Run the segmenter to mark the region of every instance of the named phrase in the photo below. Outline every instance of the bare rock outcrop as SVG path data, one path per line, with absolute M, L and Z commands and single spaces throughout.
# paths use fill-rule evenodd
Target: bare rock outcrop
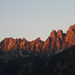
M 59 50 L 63 48 L 67 48 L 70 47 L 75 44 L 75 25 L 71 25 L 73 26 L 70 26 L 65 35 L 65 32 L 64 34 L 62 30 L 58 30 L 58 31 L 53 30 L 50 34 L 50 36 L 45 40 L 47 41 L 42 41 L 39 36 L 36 40 L 30 41 L 28 41 L 24 38 L 22 39 L 18 38 L 20 39 L 13 39 L 12 37 L 10 38 L 6 38 L 2 41 L 0 43 L 0 50 L 4 51 L 15 50 L 24 50 L 36 52 L 45 53 L 54 53 L 54 52 Z
M 69 29 L 66 34 L 65 41 L 65 42 L 69 44 L 66 46 L 70 47 L 75 44 L 75 25 L 73 25 L 69 27 Z

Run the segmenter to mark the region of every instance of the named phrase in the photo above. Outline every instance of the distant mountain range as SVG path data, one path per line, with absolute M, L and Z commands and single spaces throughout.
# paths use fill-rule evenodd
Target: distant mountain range
M 22 39 L 13 39 L 12 37 L 10 38 L 6 38 L 0 42 L 0 51 L 4 51 L 17 50 L 25 50 L 29 52 L 36 52 L 41 54 L 42 56 L 45 52 L 46 54 L 53 53 L 57 52 L 62 49 L 68 48 L 75 44 L 75 25 L 71 25 L 73 26 L 70 26 L 65 35 L 65 32 L 64 34 L 62 30 L 58 30 L 57 33 L 54 29 L 50 34 L 50 36 L 45 40 L 47 41 L 42 41 L 40 38 L 40 37 L 33 41 L 27 41 L 24 37 L 22 41 Z
M 74 65 L 75 65 L 74 63 L 75 51 L 74 52 L 75 48 L 75 25 L 71 25 L 73 26 L 70 26 L 66 33 L 62 33 L 64 32 L 62 30 L 58 30 L 57 33 L 54 29 L 50 34 L 50 35 L 47 39 L 46 41 L 43 41 L 39 38 L 35 39 L 37 40 L 31 41 L 27 41 L 24 37 L 23 40 L 21 39 L 6 38 L 0 42 L 0 75 L 75 75 L 75 70 L 73 69 L 75 69 Z

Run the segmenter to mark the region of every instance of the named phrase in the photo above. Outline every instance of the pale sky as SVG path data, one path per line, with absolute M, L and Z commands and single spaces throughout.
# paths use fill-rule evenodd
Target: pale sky
M 16 38 L 25 38 L 29 41 L 35 40 L 36 38 L 40 37 L 41 39 L 41 40 L 45 41 L 48 37 L 53 29 L 57 31 L 58 29 L 62 29 L 64 33 L 65 32 L 66 34 L 66 32 L 71 25 L 75 24 L 75 0 L 0 0 L 0 40 L 1 42 L 4 38 L 8 37 L 7 38 L 11 37 L 15 39 Z

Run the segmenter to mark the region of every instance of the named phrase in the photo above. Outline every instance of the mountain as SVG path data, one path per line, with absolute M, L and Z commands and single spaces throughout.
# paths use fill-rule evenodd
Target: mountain
M 74 52 L 75 48 L 75 45 L 71 46 L 70 48 L 66 49 L 59 53 L 53 56 L 47 57 L 49 58 L 43 57 L 38 57 L 40 56 L 32 58 L 31 57 L 29 58 L 24 58 L 20 57 L 16 59 L 14 59 L 6 63 L 3 63 L 3 60 L 0 60 L 0 75 L 14 75 L 12 74 L 17 75 L 75 75 L 75 65 L 74 67 L 75 63 L 74 65 L 75 59 L 74 60 L 75 54 L 75 50 Z
M 71 72 L 70 75 L 73 75 L 74 74 L 74 67 L 73 67 L 74 63 L 75 51 L 74 52 L 75 46 L 75 25 L 71 25 L 67 31 L 66 33 L 62 33 L 64 32 L 61 30 L 56 31 L 54 30 L 52 31 L 46 40 L 47 41 L 42 41 L 39 36 L 36 40 L 31 41 L 27 41 L 25 38 L 21 39 L 20 38 L 18 39 L 13 39 L 12 37 L 8 38 L 6 38 L 0 42 L 0 75 L 61 75 L 68 74 L 69 67 L 71 68 Z M 73 74 L 71 73 L 73 72 Z M 73 71 L 72 70 L 73 68 Z M 64 71 L 65 70 L 67 71 Z
M 68 48 L 75 44 L 75 37 L 74 39 L 75 35 L 75 25 L 73 25 L 69 27 L 69 30 L 68 28 L 66 35 L 65 32 L 64 34 L 62 30 L 58 30 L 57 33 L 54 29 L 50 34 L 50 36 L 45 40 L 47 41 L 42 41 L 40 38 L 40 37 L 35 40 L 31 41 L 27 41 L 25 38 L 21 39 L 13 39 L 12 37 L 10 38 L 6 38 L 2 41 L 0 43 L 0 50 L 2 51 L 17 50 L 26 50 L 30 52 L 32 51 L 35 52 L 39 52 L 40 54 L 49 53 L 54 53 L 60 50 L 60 49 L 67 48 Z
M 59 61 L 55 67 L 50 75 L 75 75 L 75 45 L 74 45 L 67 50 L 70 50 L 70 54 L 60 61 Z

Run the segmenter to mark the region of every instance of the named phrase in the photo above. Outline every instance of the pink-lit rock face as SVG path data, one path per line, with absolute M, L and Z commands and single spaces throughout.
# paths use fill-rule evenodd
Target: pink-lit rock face
M 65 39 L 67 39 L 65 41 L 69 43 L 68 46 L 69 47 L 73 45 L 74 43 L 75 45 L 75 25 L 71 25 L 73 26 L 70 26 L 68 31 L 67 31 Z
M 35 40 L 31 41 L 27 41 L 25 38 L 21 39 L 6 38 L 2 41 L 0 43 L 0 50 L 6 51 L 13 50 L 19 50 L 17 49 L 21 50 L 25 50 L 39 52 L 50 52 L 48 53 L 55 51 L 55 50 L 59 50 L 64 47 L 69 47 L 75 44 L 75 25 L 73 25 L 69 27 L 69 30 L 68 28 L 66 35 L 65 32 L 64 34 L 62 30 L 58 30 L 58 31 L 53 30 L 50 34 L 50 36 L 45 40 L 47 41 L 42 41 L 40 38 L 40 37 Z
M 62 30 L 58 30 L 57 33 L 57 38 L 60 38 L 60 40 L 63 40 L 63 31 Z

